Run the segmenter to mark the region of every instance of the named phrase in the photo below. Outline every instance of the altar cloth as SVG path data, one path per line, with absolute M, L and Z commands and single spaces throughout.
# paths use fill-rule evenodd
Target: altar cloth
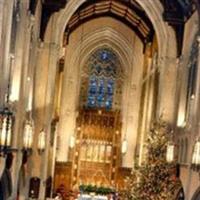
M 79 195 L 78 200 L 108 200 L 108 197 L 106 196 L 96 195 L 94 196 L 86 194 L 81 194 L 83 195 Z

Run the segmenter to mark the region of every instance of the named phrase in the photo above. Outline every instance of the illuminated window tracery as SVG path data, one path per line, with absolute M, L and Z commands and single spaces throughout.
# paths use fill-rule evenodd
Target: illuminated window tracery
M 119 60 L 115 53 L 111 49 L 105 48 L 101 48 L 93 53 L 89 58 L 84 67 L 83 72 L 86 73 L 82 76 L 81 93 L 81 97 L 82 105 L 89 108 L 104 108 L 109 110 L 113 108 L 114 101 L 115 99 L 115 107 L 120 105 L 122 78 L 122 73 Z

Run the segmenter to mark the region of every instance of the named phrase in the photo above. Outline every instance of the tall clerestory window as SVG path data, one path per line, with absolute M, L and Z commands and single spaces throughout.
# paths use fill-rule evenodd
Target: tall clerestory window
M 110 110 L 114 108 L 118 108 L 120 105 L 122 89 L 122 74 L 120 63 L 118 58 L 112 50 L 108 48 L 101 48 L 91 54 L 83 69 L 81 88 L 81 103 L 84 107 L 91 108 L 104 108 Z

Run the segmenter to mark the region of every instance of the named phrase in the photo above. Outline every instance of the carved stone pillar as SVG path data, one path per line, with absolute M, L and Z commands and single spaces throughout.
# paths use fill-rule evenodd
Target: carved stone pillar
M 14 66 L 12 73 L 11 95 L 11 99 L 14 103 L 15 115 L 15 121 L 13 138 L 13 147 L 20 150 L 15 154 L 14 159 L 12 170 L 13 176 L 13 191 L 12 198 L 15 199 L 17 195 L 19 175 L 19 173 L 22 161 L 22 154 L 21 150 L 23 146 L 23 125 L 25 118 L 26 113 L 27 97 L 28 96 L 27 89 L 28 79 L 27 81 L 29 64 L 28 62 L 29 60 L 30 38 L 31 32 L 30 25 L 31 21 L 30 16 L 27 11 L 28 1 L 21 1 L 18 6 L 19 6 L 18 15 L 19 17 L 15 25 L 16 27 L 16 38 L 14 48 L 13 50 L 14 54 L 14 58 L 13 62 Z
M 0 39 L 0 68 L 1 72 L 0 83 L 0 105 L 2 106 L 3 103 L 5 99 L 5 95 L 7 91 L 8 79 L 9 79 L 10 59 L 10 51 L 11 35 L 12 21 L 13 9 L 14 1 L 12 0 L 7 0 L 9 1 L 4 0 L 0 0 Z
M 46 133 L 46 142 L 45 151 L 40 157 L 40 167 L 38 167 L 38 169 L 37 173 L 39 173 L 39 177 L 41 178 L 40 193 L 39 198 L 41 200 L 45 199 L 46 180 L 47 180 L 48 175 L 49 153 L 50 143 L 51 123 L 53 114 L 54 102 L 55 81 L 56 75 L 56 71 L 58 60 L 58 58 L 60 47 L 59 45 L 52 43 L 48 43 L 50 44 L 44 44 L 46 47 L 43 49 L 44 53 L 41 58 L 41 62 L 45 57 L 45 62 L 48 62 L 46 63 L 39 63 L 42 64 L 46 64 L 47 66 L 47 70 L 45 74 L 46 78 L 43 77 L 43 81 L 39 80 L 38 84 L 40 84 L 38 86 L 43 88 L 44 93 L 42 94 L 44 98 L 42 109 L 43 116 L 42 121 L 37 121 L 38 126 L 37 133 L 39 133 L 39 129 L 44 128 L 44 129 Z M 38 69 L 37 73 L 39 73 L 41 65 L 38 64 Z M 37 101 L 37 105 L 39 105 L 40 99 L 35 100 Z M 39 97 L 41 94 L 38 90 L 37 96 Z M 37 144 L 35 144 L 35 148 L 37 148 Z M 43 84 L 46 83 L 45 85 Z M 41 115 L 40 118 L 41 120 Z
M 174 124 L 175 120 L 175 108 L 176 102 L 175 104 L 176 96 L 176 89 L 177 69 L 176 64 L 177 66 L 177 58 L 175 57 L 166 57 L 160 62 L 164 62 L 163 69 L 161 69 L 160 80 L 160 89 L 159 94 L 160 96 L 158 101 L 159 105 L 159 116 L 162 116 L 163 120 L 171 124 Z
M 200 107 L 200 34 L 197 38 L 198 46 L 198 53 L 197 68 L 197 74 L 196 85 L 195 98 L 196 96 L 195 103 L 195 108 L 197 119 L 197 127 L 198 135 L 200 135 L 200 115 L 199 111 Z

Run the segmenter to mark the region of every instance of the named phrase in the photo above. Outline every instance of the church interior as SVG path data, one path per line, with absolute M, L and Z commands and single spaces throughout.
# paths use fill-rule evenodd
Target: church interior
M 0 200 L 25 200 L 29 199 L 48 200 L 184 200 L 200 200 L 200 41 L 200 0 L 0 0 L 0 189 Z

